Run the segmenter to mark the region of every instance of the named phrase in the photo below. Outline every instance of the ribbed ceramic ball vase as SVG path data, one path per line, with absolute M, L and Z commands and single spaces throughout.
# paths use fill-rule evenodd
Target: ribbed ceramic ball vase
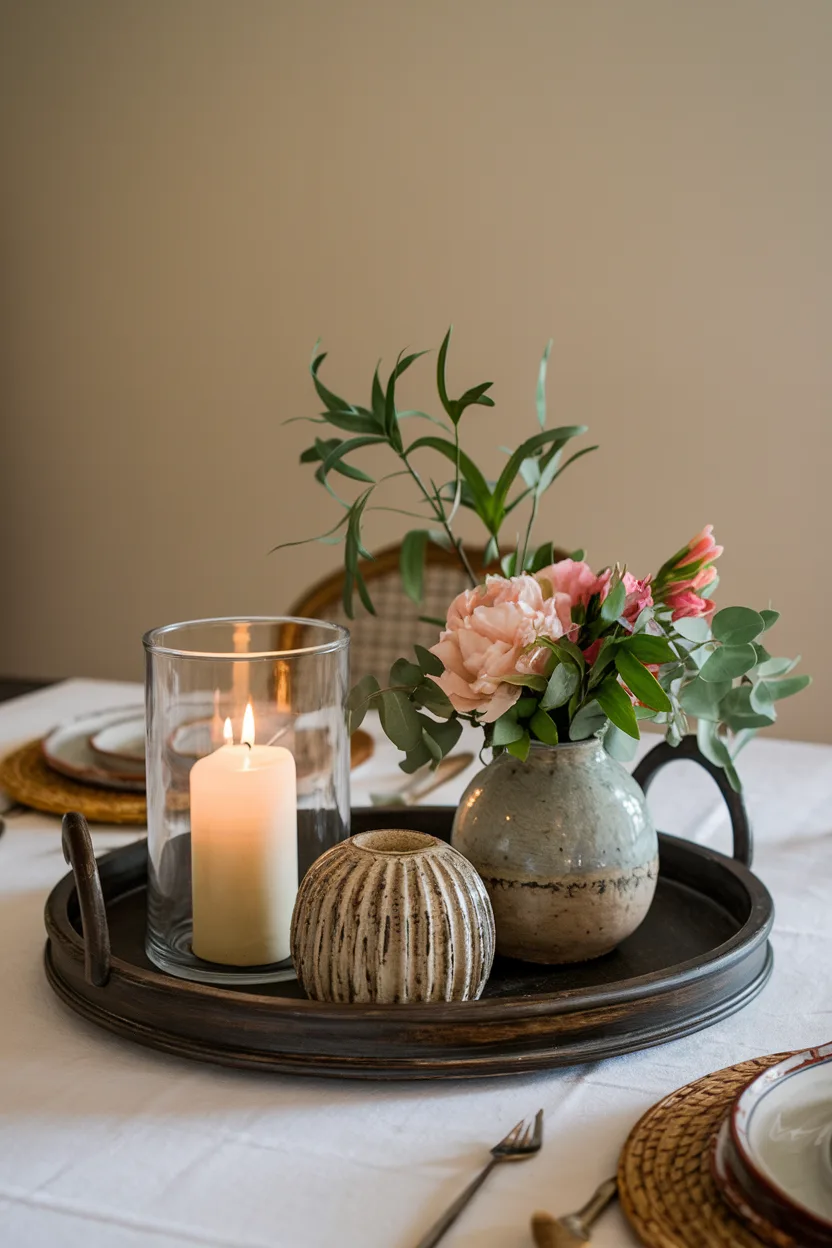
M 311 999 L 347 1003 L 393 1003 L 468 1000 L 480 997 L 494 958 L 495 936 L 493 912 L 486 889 L 472 864 L 448 844 L 418 832 L 392 829 L 361 833 L 335 846 L 314 863 L 302 881 L 294 909 L 291 933 L 292 956 L 299 982 Z

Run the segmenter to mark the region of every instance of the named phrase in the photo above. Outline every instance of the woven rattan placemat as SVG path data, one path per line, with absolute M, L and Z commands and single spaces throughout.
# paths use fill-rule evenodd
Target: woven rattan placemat
M 140 793 L 114 791 L 78 782 L 54 771 L 47 764 L 42 752 L 40 740 L 34 740 L 19 748 L 0 761 L 0 788 L 13 800 L 25 806 L 52 814 L 62 815 L 69 811 L 77 811 L 91 822 L 114 824 L 145 825 L 147 820 L 145 795 Z
M 673 1092 L 650 1109 L 635 1126 L 624 1147 L 618 1169 L 619 1195 L 623 1210 L 642 1242 L 652 1248 L 708 1248 L 715 1245 L 730 1248 L 758 1248 L 764 1243 L 739 1220 L 722 1200 L 710 1172 L 710 1152 L 712 1139 L 738 1093 L 753 1078 L 788 1054 L 779 1054 L 747 1061 L 704 1077 Z M 794 1242 L 771 1228 L 766 1241 L 786 1248 Z

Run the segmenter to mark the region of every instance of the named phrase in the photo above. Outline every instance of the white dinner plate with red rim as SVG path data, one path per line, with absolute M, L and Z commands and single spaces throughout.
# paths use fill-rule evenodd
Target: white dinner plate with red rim
M 802 1225 L 812 1241 L 832 1244 L 832 1164 L 829 1157 L 832 1144 L 832 1043 L 792 1055 L 763 1072 L 745 1088 L 735 1102 L 728 1119 L 728 1162 L 757 1208 L 773 1216 L 780 1210 L 779 1226 Z

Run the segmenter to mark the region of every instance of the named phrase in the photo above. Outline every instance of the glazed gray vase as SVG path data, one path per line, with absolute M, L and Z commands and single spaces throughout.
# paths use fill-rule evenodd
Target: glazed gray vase
M 626 770 L 606 753 L 597 737 L 587 741 L 553 746 L 533 746 L 525 763 L 504 752 L 473 779 L 463 796 L 454 819 L 452 844 L 473 863 L 485 884 L 494 909 L 497 953 L 535 963 L 556 964 L 583 961 L 608 953 L 637 928 L 647 913 L 655 890 L 658 866 L 658 840 L 642 791 Z

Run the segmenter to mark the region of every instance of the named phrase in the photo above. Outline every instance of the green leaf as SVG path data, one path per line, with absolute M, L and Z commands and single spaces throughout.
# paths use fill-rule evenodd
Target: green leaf
M 302 452 L 299 458 L 300 463 L 320 462 L 329 452 L 340 444 L 343 439 L 337 438 L 327 439 L 325 440 L 316 438 L 313 446 L 306 449 Z
M 414 649 L 419 667 L 423 675 L 440 676 L 444 673 L 444 666 L 441 659 L 423 646 L 415 644 Z
M 548 362 L 553 343 L 551 338 L 544 349 L 539 369 L 536 396 L 536 406 L 538 419 L 541 429 L 545 428 L 546 420 L 546 378 Z
M 454 403 L 457 413 L 456 424 L 466 409 L 472 405 L 495 406 L 494 400 L 486 395 L 486 391 L 493 386 L 493 382 L 486 382 L 473 387 L 466 391 Z
M 800 692 L 811 684 L 812 677 L 806 674 L 777 680 L 762 680 L 755 685 L 751 700 L 756 710 L 762 710 L 765 704 L 775 702 L 794 695 Z
M 678 656 L 666 638 L 661 636 L 645 633 L 638 633 L 622 639 L 617 643 L 621 649 L 625 650 L 644 663 L 660 664 L 678 661 Z
M 531 742 L 529 733 L 524 731 L 522 737 L 515 741 L 509 743 L 506 747 L 508 752 L 520 760 L 525 762 L 528 757 Z
M 456 413 L 448 397 L 445 379 L 445 369 L 447 353 L 452 332 L 453 326 L 450 326 L 441 345 L 438 355 L 437 364 L 437 388 L 443 408 L 454 423 L 457 423 Z
M 394 662 L 390 670 L 390 684 L 403 685 L 415 687 L 421 684 L 423 678 L 420 667 L 404 658 L 400 658 Z
M 492 535 L 489 539 L 484 551 L 483 558 L 483 566 L 487 567 L 498 560 L 499 556 L 499 547 L 497 537 Z
M 405 535 L 400 548 L 400 572 L 403 588 L 408 597 L 418 604 L 422 601 L 423 588 L 425 553 L 430 536 L 427 530 L 411 530 Z
M 564 637 L 555 642 L 550 642 L 549 645 L 558 655 L 562 659 L 564 655 L 568 656 L 578 667 L 581 674 L 585 671 L 586 663 L 583 654 L 579 647 L 572 641 Z M 538 642 L 544 642 L 547 640 L 541 637 Z
M 615 658 L 616 668 L 629 689 L 640 702 L 654 710 L 667 712 L 672 709 L 670 700 L 653 675 L 628 650 L 618 649 Z
M 321 472 L 324 479 L 333 468 L 348 469 L 350 465 L 341 465 L 340 462 L 346 454 L 366 446 L 379 444 L 385 442 L 385 438 L 377 435 L 370 435 L 339 441 L 337 445 L 331 448 L 322 462 Z M 372 478 L 355 469 L 345 475 L 352 475 L 357 479 L 373 482 Z
M 534 714 L 540 704 L 537 699 L 531 696 L 522 696 L 514 705 L 513 709 L 518 719 L 524 719 Z
M 600 448 L 597 444 L 583 448 L 572 455 L 562 464 L 557 460 L 553 459 L 540 474 L 536 489 L 536 493 L 539 498 L 569 466 L 583 456 Z
M 765 629 L 765 623 L 760 614 L 746 607 L 738 606 L 723 608 L 714 615 L 711 626 L 712 635 L 717 640 L 727 645 L 738 646 L 755 640 Z
M 415 450 L 426 448 L 436 450 L 456 466 L 458 457 L 459 467 L 465 482 L 470 490 L 476 512 L 487 526 L 490 532 L 496 536 L 496 530 L 491 523 L 491 492 L 487 483 L 481 472 L 469 457 L 457 449 L 454 442 L 433 435 L 429 435 L 418 439 L 405 450 L 405 458 L 409 457 Z
M 546 686 L 540 705 L 543 712 L 565 705 L 577 688 L 580 680 L 579 672 L 571 662 L 560 662 L 555 668 Z
M 632 761 L 636 754 L 638 746 L 637 742 L 629 735 L 621 732 L 614 724 L 609 723 L 607 730 L 604 734 L 603 742 L 606 752 L 613 758 L 620 762 L 625 763 Z
M 756 655 L 753 645 L 746 643 L 740 645 L 723 645 L 709 656 L 700 672 L 700 678 L 705 681 L 720 681 L 731 680 L 751 670 L 756 665 Z
M 371 701 L 379 691 L 380 686 L 375 676 L 367 675 L 360 680 L 350 691 L 345 703 L 348 719 L 348 731 L 350 735 L 359 727 L 364 718 Z
M 780 612 L 770 609 L 764 609 L 759 613 L 764 623 L 764 630 L 767 631 L 780 619 Z
M 524 460 L 540 449 L 548 446 L 550 450 L 560 449 L 569 439 L 581 435 L 587 431 L 587 426 L 563 426 L 550 431 L 545 431 L 524 441 L 513 453 L 497 481 L 490 499 L 490 511 L 489 515 L 492 533 L 498 530 L 504 516 L 506 500 L 510 489 Z
M 405 693 L 397 690 L 388 690 L 381 693 L 378 698 L 379 716 L 382 728 L 389 739 L 401 750 L 406 753 L 416 748 L 422 741 L 420 718 L 415 708 Z
M 512 708 L 493 723 L 491 741 L 493 746 L 506 746 L 521 739 L 525 735 L 525 731 L 517 722 L 516 717 Z
M 439 761 L 453 750 L 462 733 L 462 723 L 457 719 L 450 719 L 439 723 L 421 716 L 422 732 L 424 743 L 431 749 L 432 742 L 438 751 L 438 756 L 431 750 L 435 759 Z
M 539 692 L 545 691 L 547 684 L 546 678 L 536 674 L 528 674 L 514 673 L 501 678 L 502 682 L 512 685 L 531 688 Z
M 710 628 L 706 620 L 701 617 L 684 617 L 673 622 L 671 627 L 679 635 L 689 641 L 699 644 L 708 640 L 710 636 Z
M 574 551 L 567 557 L 576 562 L 582 562 L 585 558 L 585 549 L 580 548 Z
M 769 727 L 776 719 L 776 714 L 770 702 L 760 705 L 755 705 L 756 688 L 749 685 L 742 685 L 730 690 L 721 702 L 719 718 L 734 732 L 750 728 Z
M 600 609 L 600 618 L 604 621 L 610 623 L 617 621 L 620 617 L 625 605 L 626 597 L 626 590 L 622 580 L 617 582 L 603 602 Z
M 454 714 L 454 709 L 452 704 L 442 688 L 431 678 L 427 677 L 417 686 L 412 696 L 415 702 L 420 706 L 443 719 L 450 719 Z
M 595 697 L 601 708 L 614 725 L 623 732 L 632 737 L 639 739 L 638 722 L 630 699 L 615 677 L 610 676 L 601 684 L 595 692 Z
M 404 759 L 399 761 L 399 768 L 407 774 L 411 774 L 430 764 L 434 759 L 434 755 L 423 738 L 416 747 L 407 753 Z
M 584 740 L 597 733 L 607 721 L 607 715 L 593 698 L 579 709 L 572 719 L 569 732 L 570 740 L 575 741 Z
M 355 581 L 360 600 L 369 614 L 376 615 L 376 611 L 372 601 L 363 575 L 359 569 L 355 574 Z
M 716 725 L 703 719 L 698 721 L 697 728 L 697 742 L 701 751 L 712 763 L 723 768 L 732 787 L 739 792 L 741 788 L 740 781 L 734 768 L 732 759 L 726 745 L 719 736 Z
M 698 677 L 683 687 L 680 697 L 680 704 L 687 713 L 699 719 L 703 718 L 716 722 L 720 719 L 720 703 L 732 687 L 730 680 L 718 682 L 704 681 Z
M 592 691 L 604 678 L 610 665 L 614 663 L 616 650 L 619 643 L 608 636 L 603 641 L 595 660 L 590 669 L 588 689 Z
M 520 466 L 519 473 L 528 488 L 527 493 L 537 485 L 540 479 L 540 462 L 538 458 L 534 457 L 530 457 L 523 461 Z
M 385 394 L 380 382 L 379 371 L 381 364 L 380 360 L 375 371 L 372 386 L 372 399 L 371 399 L 373 415 L 377 424 L 380 428 L 384 428 L 386 401 Z
M 438 617 L 434 617 L 426 615 L 420 615 L 418 618 L 420 622 L 426 623 L 437 627 L 440 629 L 444 630 L 446 626 L 446 621 Z
M 554 562 L 554 552 L 553 543 L 550 541 L 539 546 L 535 551 L 533 555 L 529 570 L 533 575 Z
M 771 657 L 760 663 L 757 669 L 757 675 L 762 678 L 778 677 L 787 674 L 795 668 L 801 660 L 801 655 L 794 659 Z
M 553 721 L 543 709 L 538 709 L 530 721 L 530 729 L 538 740 L 549 745 L 557 745 L 559 739 L 557 729 Z

